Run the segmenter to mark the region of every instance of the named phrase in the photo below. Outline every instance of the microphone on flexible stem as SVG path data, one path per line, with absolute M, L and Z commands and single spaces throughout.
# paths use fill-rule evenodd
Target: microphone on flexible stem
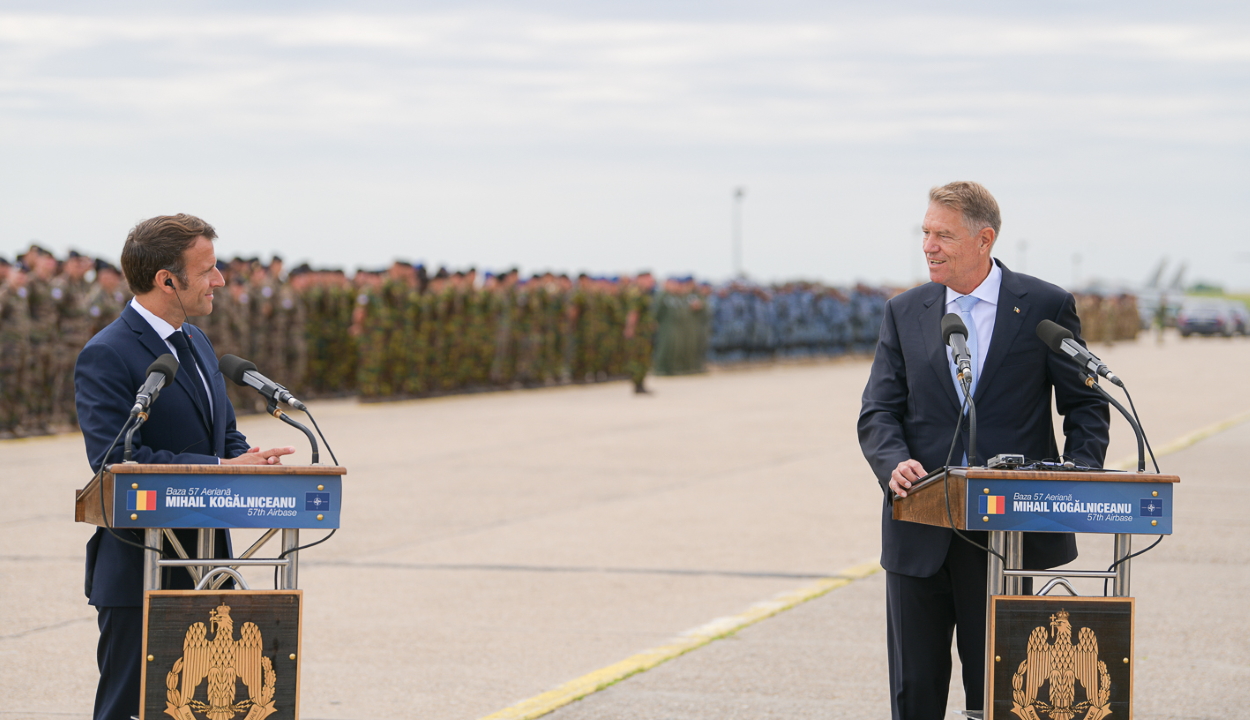
M 1101 375 L 1113 383 L 1123 388 L 1123 382 L 1095 355 L 1076 341 L 1072 332 L 1066 328 L 1050 320 L 1042 320 L 1036 330 L 1037 334 L 1049 348 L 1058 353 L 1065 354 L 1073 358 L 1085 369 L 1091 374 Z
M 972 398 L 971 387 L 972 380 L 971 355 L 966 343 L 968 331 L 961 317 L 955 313 L 948 313 L 942 318 L 941 325 L 943 340 L 951 348 L 956 364 L 959 380 L 968 406 L 969 428 L 969 444 L 967 454 L 969 467 L 976 464 L 976 456 L 977 423 L 975 404 Z M 961 422 L 963 413 L 959 415 Z
M 312 448 L 311 459 L 313 465 L 319 464 L 319 449 L 315 436 L 307 427 L 291 418 L 277 406 L 279 402 L 284 402 L 293 407 L 307 412 L 306 406 L 292 395 L 286 388 L 259 373 L 255 364 L 231 354 L 221 356 L 219 365 L 224 376 L 241 386 L 252 387 L 268 399 L 267 413 L 300 430 L 307 436 Z
M 220 360 L 220 367 L 224 375 L 240 386 L 249 386 L 255 389 L 268 399 L 278 402 L 284 402 L 292 407 L 303 411 L 307 410 L 306 406 L 292 395 L 285 387 L 260 374 L 255 364 L 231 354 L 226 354 Z
M 173 382 L 179 367 L 179 363 L 173 354 L 167 353 L 158 357 L 146 370 L 146 379 L 136 396 L 136 401 L 130 413 L 131 418 L 145 412 L 154 403 L 161 389 Z
M 942 318 L 941 324 L 943 340 L 952 350 L 958 371 L 958 376 L 967 393 L 972 378 L 971 361 L 971 356 L 966 344 L 967 332 L 966 326 L 959 315 L 955 313 L 949 313 Z
M 1075 341 L 1073 333 L 1066 328 L 1050 320 L 1042 320 L 1036 330 L 1038 336 L 1054 352 L 1074 358 L 1081 367 L 1082 372 L 1086 378 L 1085 384 L 1098 392 L 1124 416 L 1135 433 L 1138 447 L 1138 472 L 1145 472 L 1145 441 L 1144 434 L 1139 424 L 1126 408 L 1108 393 L 1095 379 L 1095 375 L 1101 375 L 1122 388 L 1124 384 L 1099 358 Z
M 133 422 L 125 437 L 123 462 L 132 462 L 133 448 L 133 435 L 148 418 L 148 411 L 157 398 L 161 390 L 173 382 L 179 367 L 179 363 L 173 354 L 165 353 L 157 358 L 147 369 L 145 382 L 138 392 L 127 422 Z

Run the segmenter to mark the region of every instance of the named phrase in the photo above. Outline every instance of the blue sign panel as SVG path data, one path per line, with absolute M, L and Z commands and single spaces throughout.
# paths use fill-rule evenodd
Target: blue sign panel
M 1172 534 L 1172 483 L 1167 483 L 976 479 L 968 481 L 967 508 L 967 528 L 1006 531 L 1148 534 Z
M 299 529 L 339 527 L 341 500 L 341 476 L 314 476 L 157 474 L 145 475 L 116 475 L 117 489 L 114 493 L 114 528 L 266 528 Z M 137 483 L 139 487 L 122 492 L 122 483 Z

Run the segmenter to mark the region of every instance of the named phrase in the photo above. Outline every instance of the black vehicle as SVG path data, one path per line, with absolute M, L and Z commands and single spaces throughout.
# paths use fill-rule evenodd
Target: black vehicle
M 1221 335 L 1230 338 L 1237 330 L 1237 321 L 1227 301 L 1208 298 L 1186 298 L 1176 318 L 1176 326 L 1182 336 L 1187 337 L 1193 334 L 1208 335 Z

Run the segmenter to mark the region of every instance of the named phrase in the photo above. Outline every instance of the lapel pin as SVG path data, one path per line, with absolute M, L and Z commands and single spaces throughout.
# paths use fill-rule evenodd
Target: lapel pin
M 1021 312 L 1019 308 L 1017 307 L 1013 307 L 1014 312 L 1018 314 Z

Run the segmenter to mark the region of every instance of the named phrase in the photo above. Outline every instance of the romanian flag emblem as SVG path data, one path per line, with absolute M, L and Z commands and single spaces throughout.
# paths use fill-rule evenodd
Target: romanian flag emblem
M 979 514 L 986 515 L 1005 514 L 1005 496 L 985 495 L 979 496 Z
M 128 492 L 127 509 L 131 511 L 151 511 L 156 510 L 157 500 L 157 491 L 151 490 L 131 490 Z

